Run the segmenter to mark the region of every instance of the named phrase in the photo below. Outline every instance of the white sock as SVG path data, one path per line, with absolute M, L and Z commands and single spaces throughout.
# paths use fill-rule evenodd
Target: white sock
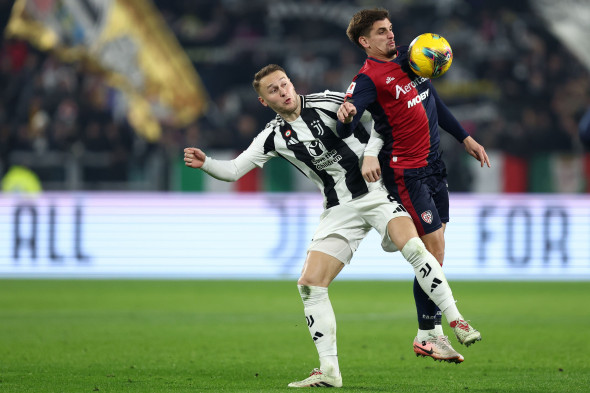
M 320 369 L 328 375 L 334 376 L 338 376 L 340 373 L 337 354 L 336 331 L 336 322 L 335 315 L 328 294 L 328 288 L 324 287 L 297 285 L 303 301 L 306 320 L 312 338 L 316 346 L 320 361 Z
M 444 334 L 443 329 L 441 324 L 435 324 L 434 332 L 434 336 L 436 337 L 443 336 Z
M 452 292 L 440 265 L 434 256 L 428 252 L 420 238 L 414 237 L 408 241 L 401 251 L 405 259 L 411 264 L 414 269 L 417 280 L 422 289 L 428 294 L 431 299 L 439 308 L 449 322 L 462 318 L 455 304 Z
M 435 333 L 434 329 L 430 330 L 424 330 L 418 329 L 417 337 L 418 341 L 426 341 L 432 337 L 435 337 Z
M 321 356 L 319 359 L 320 361 L 320 369 L 328 375 L 333 376 L 337 376 L 340 374 L 338 361 L 338 357 L 335 355 L 329 355 L 325 356 Z

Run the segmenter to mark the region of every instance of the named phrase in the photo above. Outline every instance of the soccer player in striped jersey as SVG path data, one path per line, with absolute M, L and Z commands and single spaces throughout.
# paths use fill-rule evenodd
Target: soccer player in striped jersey
M 454 321 L 470 334 L 465 336 L 467 345 L 479 338 L 479 333 L 466 322 L 457 309 L 451 290 L 438 262 L 425 248 L 408 213 L 383 187 L 380 182 L 371 183 L 364 181 L 359 165 L 369 135 L 361 122 L 347 138 L 341 138 L 336 134 L 337 111 L 344 98 L 344 93 L 327 92 L 302 96 L 298 94 L 281 66 L 270 64 L 256 73 L 253 84 L 262 105 L 270 107 L 277 115 L 255 138 L 250 146 L 234 160 L 215 160 L 196 147 L 184 149 L 185 166 L 199 169 L 220 180 L 235 181 L 252 169 L 262 166 L 273 157 L 282 157 L 298 168 L 319 187 L 324 197 L 325 210 L 321 216 L 319 225 L 311 241 L 298 284 L 309 331 L 318 351 L 320 367 L 313 370 L 310 376 L 304 380 L 290 383 L 289 387 L 342 387 L 342 381 L 338 361 L 336 339 L 336 320 L 328 294 L 328 286 L 350 260 L 362 240 L 373 227 L 381 234 L 383 250 L 391 252 L 399 251 L 412 266 L 419 282 L 450 321 Z
M 387 189 L 410 213 L 420 236 L 427 248 L 437 259 L 442 267 L 445 246 L 444 231 L 449 218 L 449 201 L 445 166 L 438 150 L 440 140 L 438 124 L 465 146 L 466 151 L 483 164 L 491 165 L 483 147 L 470 137 L 439 97 L 430 80 L 416 75 L 411 71 L 408 62 L 407 47 L 396 47 L 388 11 L 383 9 L 372 9 L 358 11 L 350 21 L 347 31 L 348 38 L 367 53 L 367 59 L 348 89 L 346 101 L 339 110 L 338 132 L 344 137 L 350 134 L 360 119 L 370 112 L 375 120 L 375 126 L 365 156 L 362 170 L 366 180 L 375 181 L 382 176 Z M 414 295 L 417 309 L 419 328 L 413 344 L 416 355 L 457 363 L 463 361 L 463 356 L 453 349 L 442 329 L 440 312 L 416 279 L 414 283 Z

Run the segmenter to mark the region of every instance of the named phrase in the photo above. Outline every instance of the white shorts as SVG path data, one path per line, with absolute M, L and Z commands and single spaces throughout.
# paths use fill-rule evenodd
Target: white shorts
M 338 205 L 324 211 L 320 217 L 320 222 L 307 252 L 314 250 L 324 252 L 348 264 L 353 254 L 372 228 L 376 229 L 382 237 L 381 247 L 388 252 L 399 251 L 389 237 L 387 225 L 390 220 L 397 217 L 411 217 L 403 207 L 389 195 L 383 187 L 343 204 Z M 335 237 L 343 239 L 349 245 L 350 251 L 336 250 L 334 246 L 335 242 L 321 242 L 328 237 Z

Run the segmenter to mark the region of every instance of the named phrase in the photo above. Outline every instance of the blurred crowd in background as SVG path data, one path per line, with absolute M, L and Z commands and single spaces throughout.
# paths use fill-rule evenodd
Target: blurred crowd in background
M 3 174 L 14 164 L 24 165 L 34 169 L 46 189 L 107 189 L 172 190 L 171 179 L 185 146 L 197 146 L 209 153 L 220 151 L 241 152 L 274 115 L 271 110 L 260 105 L 251 84 L 254 73 L 268 63 L 276 63 L 284 67 L 300 94 L 329 90 L 344 91 L 364 61 L 364 53 L 348 41 L 345 32 L 349 19 L 358 9 L 373 6 L 364 1 L 321 1 L 280 2 L 268 0 L 224 0 L 215 2 L 200 0 L 156 0 L 154 3 L 193 63 L 209 95 L 210 102 L 207 114 L 185 128 L 175 128 L 165 124 L 160 141 L 150 143 L 136 134 L 126 121 L 126 103 L 121 94 L 107 86 L 99 75 L 88 73 L 80 65 L 63 63 L 50 54 L 38 51 L 25 41 L 3 40 L 0 50 L 0 168 Z M 545 23 L 531 11 L 527 2 L 469 0 L 423 1 L 386 1 L 379 4 L 390 11 L 397 45 L 406 45 L 416 36 L 425 32 L 440 33 L 450 42 L 454 53 L 453 64 L 448 74 L 433 83 L 440 95 L 471 135 L 489 151 L 497 151 L 525 159 L 539 153 L 584 154 L 578 136 L 578 123 L 590 105 L 590 72 L 549 32 Z M 470 178 L 465 175 L 463 147 L 445 136 L 443 157 L 449 166 L 450 191 L 470 191 Z M 9 18 L 11 1 L 0 0 L 3 23 Z

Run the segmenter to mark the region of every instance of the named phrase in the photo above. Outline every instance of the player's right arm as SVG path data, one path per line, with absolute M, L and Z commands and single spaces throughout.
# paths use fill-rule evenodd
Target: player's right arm
M 211 176 L 219 180 L 230 182 L 236 181 L 248 172 L 257 166 L 244 156 L 245 151 L 236 158 L 232 160 L 217 160 L 210 157 L 207 157 L 203 151 L 197 148 L 190 147 L 184 149 L 184 157 L 185 165 L 192 168 L 199 168 Z
M 184 148 L 184 160 L 186 166 L 200 169 L 211 176 L 219 180 L 230 182 L 236 181 L 253 169 L 257 167 L 262 167 L 264 163 L 276 155 L 275 151 L 265 151 L 264 144 L 267 138 L 272 138 L 272 134 L 269 129 L 266 129 L 255 138 L 249 147 L 233 160 L 218 160 L 208 156 L 200 149 L 193 147 Z
M 342 138 L 346 138 L 352 134 L 368 106 L 372 104 L 377 98 L 377 90 L 372 80 L 367 76 L 363 74 L 358 74 L 347 90 L 346 94 L 345 101 L 340 107 L 337 114 L 338 118 L 337 129 L 338 135 Z
M 193 168 L 201 168 L 206 160 L 206 156 L 204 152 L 200 149 L 195 147 L 189 147 L 184 149 L 184 161 L 186 166 Z

